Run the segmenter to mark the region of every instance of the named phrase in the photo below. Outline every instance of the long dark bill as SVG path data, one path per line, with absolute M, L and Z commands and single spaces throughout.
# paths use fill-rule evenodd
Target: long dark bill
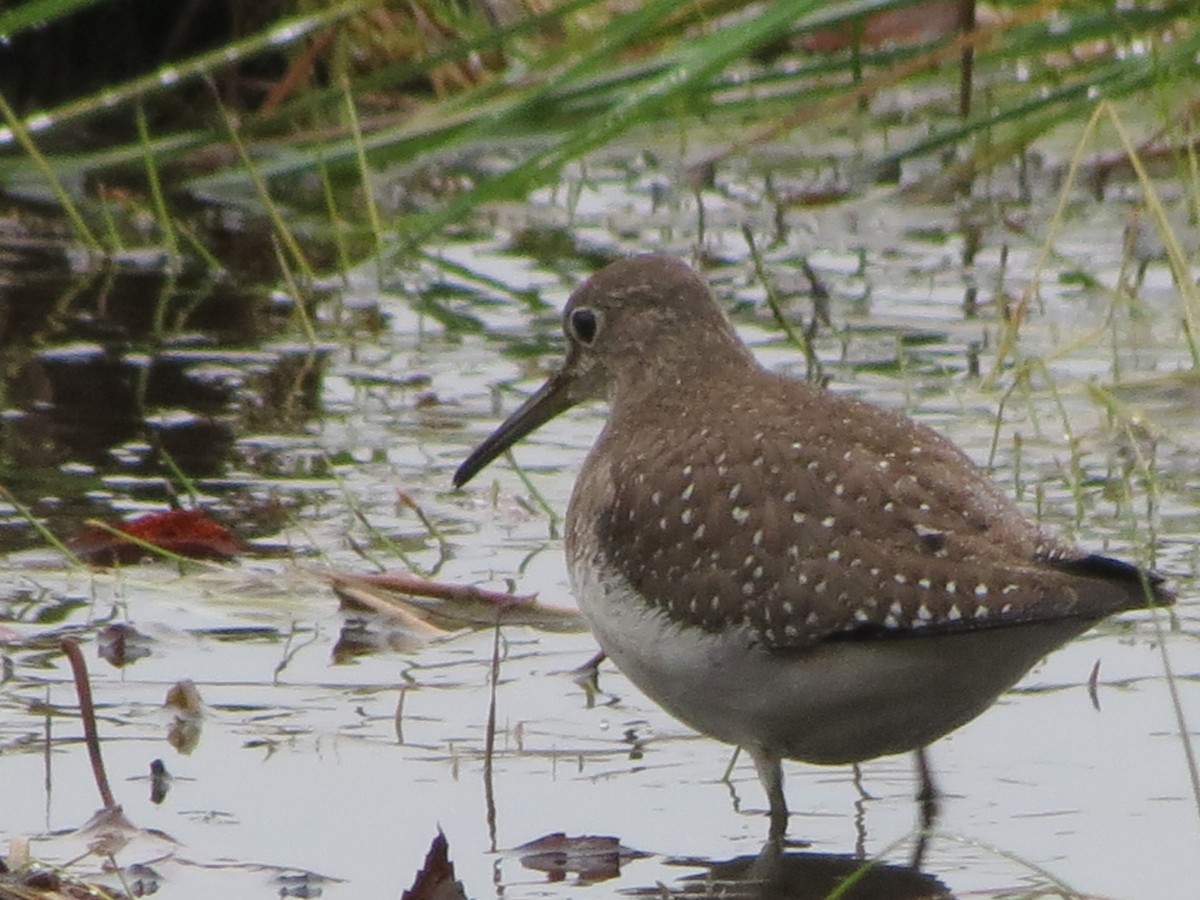
M 548 381 L 473 451 L 457 470 L 453 478 L 454 487 L 462 487 L 498 456 L 518 441 L 577 402 L 571 395 L 569 377 L 561 372 L 551 377 Z

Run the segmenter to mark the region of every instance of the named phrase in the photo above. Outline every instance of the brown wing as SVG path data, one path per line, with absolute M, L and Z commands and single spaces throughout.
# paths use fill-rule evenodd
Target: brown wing
M 952 630 L 1067 617 L 1094 619 L 1145 603 L 1150 594 L 1167 603 L 1170 597 L 1133 567 L 1048 540 L 956 447 L 930 430 L 892 413 L 763 372 L 757 391 L 725 397 L 708 387 L 714 402 L 705 414 L 683 424 L 670 410 L 670 396 L 622 421 L 623 433 L 638 433 L 638 455 L 607 447 L 608 470 L 582 473 L 595 507 L 579 519 L 594 529 L 597 550 L 649 600 L 678 622 L 714 631 L 744 621 L 772 647 L 800 646 L 861 629 L 896 634 Z

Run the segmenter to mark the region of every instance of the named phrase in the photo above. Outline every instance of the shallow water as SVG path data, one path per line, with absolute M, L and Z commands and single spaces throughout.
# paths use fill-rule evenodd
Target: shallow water
M 922 869 L 958 895 L 1189 897 L 1200 880 L 1200 821 L 1158 642 L 1162 634 L 1193 741 L 1200 712 L 1200 609 L 1194 595 L 1200 503 L 1193 448 L 1200 442 L 1200 394 L 1181 327 L 1182 307 L 1163 262 L 1151 259 L 1135 301 L 1115 301 L 1111 289 L 1137 261 L 1122 258 L 1128 203 L 1073 202 L 1016 345 L 1029 380 L 1004 365 L 986 386 L 1002 331 L 1000 307 L 1017 305 L 1037 264 L 1052 197 L 1017 209 L 996 199 L 956 207 L 915 204 L 882 187 L 840 207 L 786 212 L 787 233 L 772 247 L 776 219 L 751 175 L 706 193 L 702 239 L 694 196 L 664 192 L 668 172 L 618 164 L 594 167 L 570 214 L 547 192 L 529 209 L 500 211 L 488 240 L 445 244 L 430 253 L 547 301 L 541 310 L 430 263 L 400 279 L 364 267 L 341 300 L 319 307 L 320 364 L 298 393 L 261 387 L 286 382 L 292 335 L 282 327 L 253 361 L 219 358 L 235 397 L 219 416 L 233 438 L 193 477 L 202 500 L 282 555 L 179 569 L 157 562 L 110 573 L 66 567 L 17 514 L 8 515 L 0 585 L 0 639 L 13 672 L 0 686 L 0 837 L 34 836 L 33 854 L 62 863 L 85 843 L 72 834 L 99 805 L 88 768 L 69 674 L 53 648 L 62 634 L 78 633 L 89 658 L 107 767 L 127 817 L 144 832 L 117 856 L 120 863 L 151 862 L 168 897 L 279 894 L 281 873 L 315 872 L 326 897 L 396 896 L 411 883 L 438 828 L 445 833 L 456 872 L 470 897 L 599 897 L 670 889 L 706 897 L 731 888 L 684 880 L 719 862 L 758 856 L 767 831 L 762 792 L 746 759 L 722 782 L 731 751 L 674 723 L 606 664 L 594 703 L 571 675 L 596 652 L 588 634 L 503 627 L 490 773 L 486 755 L 494 631 L 463 631 L 418 649 L 343 653 L 363 636 L 354 616 L 339 611 L 324 573 L 421 566 L 445 582 L 537 593 L 544 602 L 571 604 L 557 530 L 503 461 L 460 493 L 448 486 L 454 467 L 556 360 L 557 309 L 595 256 L 654 249 L 688 255 L 700 240 L 717 294 L 765 364 L 803 376 L 803 356 L 775 328 L 738 228 L 750 222 L 794 324 L 811 315 L 797 260 L 805 256 L 829 288 L 831 328 L 821 328 L 817 346 L 833 386 L 903 410 L 947 432 L 1035 514 L 1087 546 L 1157 564 L 1181 591 L 1175 615 L 1131 614 L 1106 623 L 1047 659 L 985 715 L 931 749 L 946 801 Z M 800 886 L 820 883 L 814 869 L 854 854 L 905 863 L 916 819 L 909 759 L 889 758 L 863 765 L 859 786 L 848 768 L 786 767 L 792 836 L 809 842 L 805 856 L 756 863 Z M 6 419 L 6 482 L 53 529 L 66 533 L 80 518 L 162 507 L 164 480 L 140 467 L 139 432 L 103 445 L 87 461 L 50 454 L 17 470 L 20 415 Z M 602 420 L 602 409 L 578 409 L 545 427 L 515 453 L 548 506 L 561 516 L 578 466 Z M 612 877 L 543 871 L 511 849 L 551 833 L 609 836 L 647 856 L 626 860 Z M 167 741 L 174 714 L 162 707 L 168 689 L 182 678 L 194 681 L 206 706 L 197 741 L 184 753 Z M 110 616 L 150 636 L 150 654 L 120 670 L 97 658 L 93 636 Z M 506 247 L 533 224 L 557 227 L 579 249 L 548 268 Z M 158 757 L 176 778 L 164 802 L 151 803 L 148 765 Z M 964 266 L 964 220 L 980 232 L 980 248 Z M 396 495 L 405 490 L 436 526 L 440 541 Z M 401 640 L 377 622 L 366 630 L 377 645 Z M 1152 451 L 1156 478 L 1149 490 L 1138 464 Z M 1085 687 L 1098 661 L 1098 712 Z M 281 510 L 275 528 L 246 511 Z M 882 896 L 917 896 L 901 879 Z M 1136 443 L 1118 417 L 1136 415 Z M 254 383 L 253 372 L 285 375 Z

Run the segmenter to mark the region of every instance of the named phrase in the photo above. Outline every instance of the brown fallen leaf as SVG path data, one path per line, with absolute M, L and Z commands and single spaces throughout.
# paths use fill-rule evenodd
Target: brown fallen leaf
M 151 639 L 132 626 L 121 623 L 114 623 L 107 626 L 97 634 L 97 647 L 99 656 L 116 668 L 121 668 L 141 658 L 151 654 Z
M 337 574 L 328 576 L 332 588 L 346 606 L 397 617 L 413 624 L 422 623 L 442 634 L 462 628 L 492 627 L 499 621 L 504 624 L 520 624 L 555 632 L 584 632 L 587 627 L 580 613 L 572 608 L 549 605 L 538 601 L 536 595 L 517 595 L 489 590 L 470 585 L 458 585 L 434 581 L 401 570 L 373 575 Z
M 168 691 L 163 707 L 175 710 L 175 716 L 168 729 L 167 741 L 176 751 L 183 755 L 189 755 L 197 746 L 203 732 L 203 702 L 195 683 L 190 679 L 183 679 L 175 684 Z
M 412 646 L 418 647 L 452 632 L 447 629 L 441 628 L 429 622 L 400 598 L 390 596 L 384 592 L 353 583 L 334 583 L 333 588 L 344 608 L 368 611 L 386 617 L 399 628 Z
M 400 900 L 466 900 L 466 894 L 461 882 L 455 879 L 454 867 L 448 856 L 448 843 L 440 827 L 432 842 L 422 867 L 416 876 L 411 888 L 403 892 Z
M 190 679 L 182 679 L 171 687 L 168 691 L 163 706 L 174 709 L 180 714 L 192 717 L 200 717 L 203 713 L 203 702 L 195 683 Z
M 76 831 L 80 835 L 86 837 L 90 851 L 100 856 L 114 855 L 120 852 L 139 831 L 128 819 L 119 805 L 98 810 L 91 819 Z
M 99 566 L 127 565 L 135 563 L 158 548 L 171 554 L 197 559 L 227 560 L 236 557 L 245 546 L 227 530 L 200 510 L 169 510 L 164 512 L 147 514 L 131 521 L 119 524 L 89 523 L 70 543 L 71 549 L 89 564 Z
M 551 881 L 561 881 L 570 873 L 575 873 L 580 881 L 595 882 L 610 879 L 619 875 L 622 863 L 650 855 L 624 846 L 615 837 L 589 835 L 569 837 L 559 832 L 549 834 L 517 847 L 512 852 L 519 856 L 521 864 L 527 868 L 547 873 Z

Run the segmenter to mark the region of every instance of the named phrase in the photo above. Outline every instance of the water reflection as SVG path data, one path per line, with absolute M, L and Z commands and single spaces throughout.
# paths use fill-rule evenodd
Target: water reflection
M 913 868 L 847 854 L 786 850 L 774 842 L 768 842 L 757 856 L 743 856 L 724 861 L 682 859 L 669 861 L 674 865 L 702 867 L 705 871 L 681 878 L 665 896 L 695 898 L 731 898 L 735 900 L 800 900 L 824 898 L 834 894 L 846 900 L 929 900 L 952 897 L 950 890 L 935 876 Z M 664 896 L 663 887 L 656 886 L 633 890 L 635 896 Z
M 286 333 L 295 310 L 292 300 L 200 270 L 175 271 L 161 255 L 128 258 L 100 266 L 78 266 L 64 249 L 9 244 L 0 247 L 10 275 L 0 288 L 0 480 L 18 500 L 49 521 L 53 530 L 70 534 L 84 518 L 111 516 L 115 493 L 112 478 L 123 480 L 121 493 L 162 503 L 187 490 L 186 480 L 223 476 L 234 464 L 237 438 L 251 431 L 296 432 L 322 413 L 323 377 L 333 345 L 270 345 Z M 32 528 L 4 528 L 0 552 L 38 544 Z

